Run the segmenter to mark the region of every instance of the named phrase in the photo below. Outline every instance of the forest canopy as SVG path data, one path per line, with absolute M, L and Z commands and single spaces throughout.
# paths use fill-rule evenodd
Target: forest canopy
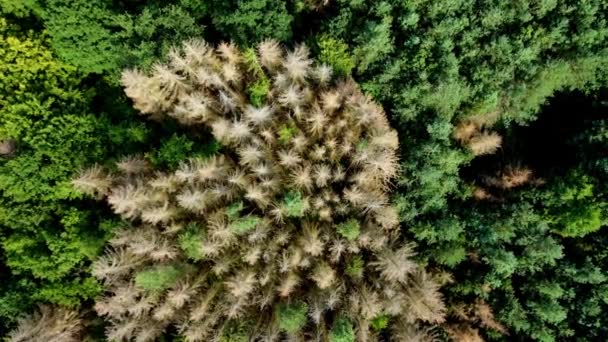
M 608 335 L 608 240 L 603 234 L 608 223 L 608 67 L 608 1 L 369 0 L 0 0 L 0 340 L 12 341 L 412 341 L 597 341 Z

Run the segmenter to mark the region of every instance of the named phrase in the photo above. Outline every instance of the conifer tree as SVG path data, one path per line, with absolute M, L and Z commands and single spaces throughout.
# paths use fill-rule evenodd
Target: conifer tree
M 150 72 L 127 70 L 121 80 L 136 109 L 156 121 L 170 116 L 184 125 L 209 129 L 222 147 L 219 154 L 206 159 L 191 159 L 173 171 L 153 171 L 142 160 L 128 159 L 120 164 L 116 174 L 95 166 L 73 182 L 82 192 L 104 197 L 116 213 L 132 223 L 132 227 L 118 230 L 109 249 L 94 265 L 92 273 L 106 285 L 107 294 L 96 302 L 96 311 L 111 321 L 106 336 L 112 340 L 154 341 L 169 327 L 175 327 L 186 341 L 232 340 L 237 334 L 248 340 L 274 341 L 287 337 L 297 340 L 377 340 L 378 331 L 371 326 L 375 319 L 389 317 L 388 332 L 396 340 L 427 336 L 427 330 L 420 325 L 443 322 L 444 305 L 435 278 L 412 260 L 413 246 L 400 237 L 397 213 L 389 201 L 388 190 L 398 171 L 398 135 L 389 126 L 382 108 L 362 94 L 354 80 L 334 78 L 330 67 L 313 63 L 304 45 L 286 52 L 274 41 L 261 42 L 256 49 L 241 51 L 226 42 L 214 48 L 201 41 L 190 41 L 171 52 L 168 63 L 156 65 Z
M 39 311 L 30 316 L 22 317 L 18 322 L 18 327 L 11 332 L 8 337 L 8 342 L 74 342 L 81 341 L 83 327 L 83 323 L 80 314 L 76 311 L 69 310 L 64 308 L 48 306 L 41 306 Z

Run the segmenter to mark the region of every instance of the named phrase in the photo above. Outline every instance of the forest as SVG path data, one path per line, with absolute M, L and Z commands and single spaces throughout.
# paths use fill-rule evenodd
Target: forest
M 0 342 L 114 342 L 429 341 L 479 342 L 488 341 L 604 341 L 608 332 L 608 204 L 608 0 L 0 0 Z

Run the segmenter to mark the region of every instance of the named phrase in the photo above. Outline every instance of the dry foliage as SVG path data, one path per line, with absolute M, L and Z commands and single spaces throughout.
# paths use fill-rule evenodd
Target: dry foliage
M 454 129 L 453 136 L 455 140 L 468 147 L 475 156 L 491 154 L 495 153 L 502 146 L 502 137 L 498 134 L 494 132 L 487 132 L 484 127 L 488 123 L 477 119 L 470 119 L 460 122 Z
M 397 133 L 390 128 L 382 108 L 362 94 L 353 80 L 334 80 L 327 65 L 314 65 L 303 45 L 287 53 L 274 42 L 262 42 L 256 51 L 241 52 L 228 43 L 215 48 L 195 40 L 172 52 L 168 65 L 157 65 L 150 74 L 134 70 L 123 73 L 125 89 L 137 109 L 156 120 L 169 115 L 184 124 L 208 127 L 222 146 L 223 154 L 204 160 L 191 160 L 172 173 L 151 172 L 145 163 L 130 158 L 118 165 L 122 173 L 110 175 L 94 167 L 73 183 L 88 194 L 105 196 L 115 212 L 132 221 L 134 227 L 119 231 L 106 255 L 94 264 L 94 274 L 105 283 L 108 294 L 97 302 L 96 309 L 111 322 L 107 337 L 116 340 L 154 341 L 167 327 L 174 326 L 187 341 L 210 341 L 218 338 L 233 319 L 246 323 L 250 340 L 276 341 L 284 338 L 276 305 L 283 303 L 305 302 L 309 322 L 296 332 L 291 331 L 290 338 L 327 340 L 328 322 L 339 316 L 349 316 L 359 341 L 376 340 L 376 333 L 370 329 L 370 322 L 381 313 L 396 317 L 395 340 L 402 336 L 417 336 L 417 340 L 425 340 L 426 330 L 417 328 L 420 322 L 442 323 L 444 308 L 438 285 L 412 258 L 412 246 L 401 239 L 397 214 L 386 193 L 397 172 Z
M 483 177 L 483 181 L 486 185 L 504 190 L 509 190 L 529 183 L 534 181 L 533 176 L 533 171 L 525 167 L 514 166 L 508 165 L 496 176 L 487 176 Z
M 470 141 L 474 136 L 478 134 L 480 127 L 474 122 L 466 120 L 459 123 L 454 129 L 453 135 L 454 139 L 455 139 L 461 143 L 466 143 Z
M 495 320 L 494 315 L 490 306 L 482 300 L 478 300 L 475 304 L 474 311 L 476 316 L 479 320 L 481 325 L 487 328 L 495 330 L 503 334 L 507 334 L 508 333 L 505 327 L 501 324 Z
M 477 186 L 474 187 L 472 194 L 473 198 L 476 200 L 482 201 L 487 200 L 494 200 L 495 198 L 492 194 L 485 189 L 481 187 Z
M 507 329 L 495 319 L 491 307 L 481 299 L 472 304 L 467 304 L 461 303 L 450 306 L 449 315 L 459 323 L 446 323 L 445 328 L 452 340 L 459 342 L 482 342 L 485 340 L 480 336 L 479 331 L 476 327 L 480 326 L 485 328 L 494 330 L 504 335 L 508 335 Z
M 13 156 L 16 147 L 16 143 L 15 140 L 10 139 L 8 140 L 0 141 L 0 157 L 9 158 L 9 157 Z
M 502 145 L 502 137 L 498 134 L 494 132 L 489 133 L 485 132 L 480 134 L 479 134 L 470 139 L 468 146 L 472 153 L 476 156 L 491 154 L 495 153 Z
M 9 332 L 8 341 L 13 342 L 75 342 L 82 341 L 81 334 L 83 328 L 82 321 L 78 312 L 58 307 L 42 306 L 39 311 L 30 316 L 19 319 L 17 328 L 10 333 Z
M 453 325 L 449 325 L 447 329 L 449 335 L 452 341 L 457 342 L 483 342 L 485 341 L 479 333 L 479 330 L 474 328 L 467 324 L 455 324 Z

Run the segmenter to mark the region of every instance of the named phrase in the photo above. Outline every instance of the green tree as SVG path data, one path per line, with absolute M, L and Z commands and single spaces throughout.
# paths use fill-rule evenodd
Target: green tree
M 80 86 L 81 78 L 75 68 L 56 60 L 48 48 L 48 40 L 31 32 L 22 32 L 20 27 L 2 18 L 0 24 L 0 140 L 4 147 L 0 160 L 0 232 L 4 261 L 8 267 L 2 282 L 8 287 L 0 299 L 2 323 L 10 323 L 17 316 L 16 311 L 28 306 L 33 301 L 47 301 L 69 305 L 75 305 L 98 294 L 100 288 L 82 267 L 102 249 L 106 232 L 100 226 L 98 212 L 87 209 L 78 200 L 82 196 L 73 190 L 69 182 L 74 170 L 86 166 L 91 159 L 102 155 L 103 146 L 97 132 L 105 128 L 103 121 L 88 112 L 88 105 L 93 92 Z M 19 300 L 10 297 L 16 295 Z
M 60 59 L 79 68 L 83 73 L 109 74 L 114 81 L 121 68 L 132 65 L 150 66 L 157 57 L 168 52 L 175 39 L 185 39 L 202 34 L 202 25 L 197 22 L 206 13 L 204 8 L 199 8 L 187 3 L 182 6 L 175 4 L 161 5 L 160 2 L 152 1 L 144 6 L 121 6 L 110 0 L 93 1 L 67 0 L 51 0 L 49 1 L 38 1 L 30 6 L 35 14 L 40 18 L 48 32 L 51 46 Z
M 211 6 L 210 18 L 214 26 L 223 34 L 225 38 L 234 40 L 241 45 L 252 45 L 266 38 L 271 38 L 280 41 L 286 41 L 292 38 L 292 33 L 291 28 L 293 17 L 287 10 L 288 1 L 276 0 L 252 0 L 248 1 L 228 0 L 213 0 Z

